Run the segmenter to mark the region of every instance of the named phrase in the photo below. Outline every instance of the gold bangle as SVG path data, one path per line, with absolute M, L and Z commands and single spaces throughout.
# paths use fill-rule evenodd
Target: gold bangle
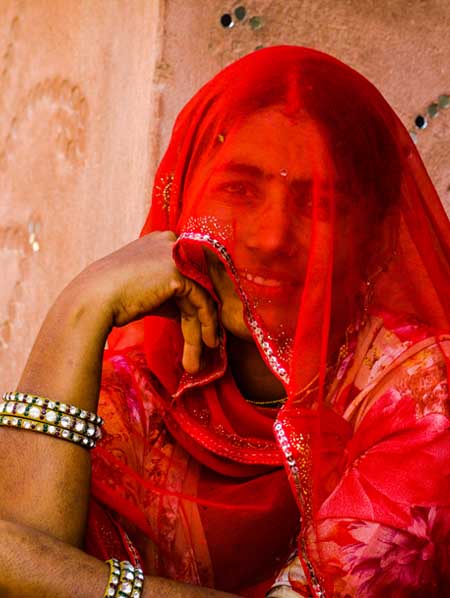
M 132 595 L 131 593 L 132 598 L 140 598 L 142 593 L 144 580 L 144 575 L 142 569 L 136 566 L 135 570 L 135 574 L 136 574 L 133 586 Z
M 39 406 L 47 408 L 63 414 L 67 414 L 80 419 L 90 422 L 98 426 L 103 425 L 103 419 L 95 413 L 58 401 L 53 401 L 50 399 L 26 393 L 14 392 L 8 392 L 3 394 L 3 401 L 15 401 Z
M 143 587 L 144 577 L 143 572 L 141 568 L 136 566 L 137 567 L 133 567 L 134 571 L 134 576 L 133 583 L 131 591 L 131 598 L 141 598 Z
M 8 400 L 0 403 L 0 414 L 32 419 L 38 421 L 70 430 L 93 439 L 99 439 L 101 436 L 100 426 L 65 412 L 58 411 L 55 407 L 51 408 L 52 402 L 45 404 L 35 402 L 27 401 Z
M 110 565 L 110 575 L 106 589 L 103 598 L 141 598 L 144 578 L 143 572 L 140 567 L 135 567 L 128 561 L 122 561 L 120 562 L 116 559 L 111 559 L 105 562 Z
M 97 440 L 101 438 L 101 426 L 103 422 L 102 418 L 96 414 L 68 404 L 26 393 L 14 392 L 3 393 L 3 400 L 0 404 L 0 426 L 9 426 L 38 432 L 66 440 L 88 449 L 94 448 Z
M 113 558 L 105 562 L 110 566 L 110 573 L 107 586 L 105 590 L 103 598 L 113 598 L 117 596 L 117 591 L 119 583 L 120 575 L 120 565 L 118 560 Z
M 33 431 L 46 434 L 47 435 L 69 441 L 85 448 L 91 449 L 95 447 L 95 441 L 91 438 L 84 436 L 72 431 L 37 420 L 29 418 L 0 415 L 0 426 L 4 426 Z
M 117 593 L 117 596 L 121 598 L 131 598 L 129 597 L 135 598 L 134 594 L 133 589 L 135 582 L 136 572 L 134 566 L 128 561 L 121 561 L 120 564 L 121 573 L 120 577 L 119 586 Z M 140 594 L 138 592 L 138 598 L 139 598 Z

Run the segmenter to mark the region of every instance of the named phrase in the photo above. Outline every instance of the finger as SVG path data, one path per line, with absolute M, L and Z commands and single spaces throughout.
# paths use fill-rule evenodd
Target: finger
M 219 345 L 218 331 L 217 310 L 213 301 L 203 289 L 192 281 L 188 280 L 186 287 L 185 296 L 197 311 L 197 318 L 200 324 L 201 330 L 201 337 L 206 346 L 213 348 Z
M 182 363 L 184 369 L 189 373 L 195 373 L 199 371 L 201 367 L 202 345 L 201 325 L 197 316 L 197 310 L 186 297 L 177 298 L 177 303 L 180 309 L 181 321 L 181 328 L 184 340 Z

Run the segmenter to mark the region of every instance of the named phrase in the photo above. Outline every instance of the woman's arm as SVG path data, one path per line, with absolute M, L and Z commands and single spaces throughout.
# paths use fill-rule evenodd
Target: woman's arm
M 171 257 L 174 236 L 170 233 L 154 233 L 131 244 L 90 266 L 64 290 L 51 309 L 40 331 L 18 386 L 19 391 L 37 394 L 94 411 L 97 407 L 103 349 L 108 333 L 113 325 L 122 325 L 166 307 L 168 299 L 175 299 L 181 312 L 183 333 L 185 338 L 184 364 L 186 369 L 194 371 L 199 367 L 202 342 L 214 347 L 217 341 L 215 312 L 211 301 L 199 287 L 178 273 Z M 35 530 L 74 546 L 82 546 L 85 530 L 90 481 L 90 457 L 88 451 L 71 443 L 28 431 L 0 428 L 0 468 L 2 480 L 0 487 L 0 520 Z M 43 556 L 38 543 L 35 547 L 37 564 Z M 104 564 L 100 563 L 97 575 L 104 577 Z M 20 552 L 13 550 L 12 554 L 20 559 Z
M 9 598 L 102 598 L 109 578 L 109 566 L 80 550 L 29 527 L 2 521 L 0 527 L 0 597 Z M 145 577 L 142 598 L 233 598 L 231 594 L 219 592 L 209 589 L 176 582 L 157 577 Z
M 0 489 L 0 518 L 20 523 L 51 535 L 75 546 L 81 546 L 83 541 L 88 504 L 90 469 L 90 456 L 87 450 L 73 444 L 40 434 L 27 431 L 0 427 L 0 467 L 2 482 Z M 90 299 L 73 283 L 61 295 L 51 309 L 40 331 L 18 386 L 19 391 L 36 394 L 75 405 L 96 412 L 101 371 L 102 352 L 108 328 L 106 322 L 102 324 L 96 310 L 89 307 Z

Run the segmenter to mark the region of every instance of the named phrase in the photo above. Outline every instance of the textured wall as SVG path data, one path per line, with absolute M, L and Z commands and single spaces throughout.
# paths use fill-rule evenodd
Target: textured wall
M 155 108 L 152 79 L 158 53 L 159 2 L 146 0 L 30 0 L 26 2 L 2 0 L 0 10 L 0 270 L 2 282 L 0 306 L 0 379 L 5 390 L 14 385 L 40 323 L 51 302 L 64 285 L 89 262 L 113 250 L 136 236 L 148 206 L 149 166 L 154 160 L 155 138 L 152 134 Z
M 229 62 L 258 47 L 280 43 L 301 44 L 329 52 L 359 70 L 378 87 L 409 129 L 414 129 L 414 119 L 441 95 L 450 92 L 449 34 L 450 4 L 447 0 L 254 0 L 237 3 L 215 0 L 28 0 L 2 0 L 0 7 L 0 269 L 3 296 L 0 302 L 0 375 L 4 389 L 13 387 L 39 324 L 53 298 L 66 282 L 89 262 L 135 237 L 141 225 L 148 205 L 149 190 L 157 159 L 165 148 L 176 113 L 199 86 Z M 450 207 L 450 109 L 442 109 L 417 136 L 418 147 L 444 202 Z M 224 29 L 219 20 L 224 13 L 232 16 L 235 26 Z

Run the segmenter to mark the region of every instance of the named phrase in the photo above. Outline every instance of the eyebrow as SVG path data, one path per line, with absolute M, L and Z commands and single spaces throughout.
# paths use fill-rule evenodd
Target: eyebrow
M 267 175 L 260 167 L 253 165 L 234 161 L 230 161 L 225 163 L 216 170 L 214 174 L 218 174 L 226 172 L 250 176 L 254 178 L 266 178 L 273 175 Z

